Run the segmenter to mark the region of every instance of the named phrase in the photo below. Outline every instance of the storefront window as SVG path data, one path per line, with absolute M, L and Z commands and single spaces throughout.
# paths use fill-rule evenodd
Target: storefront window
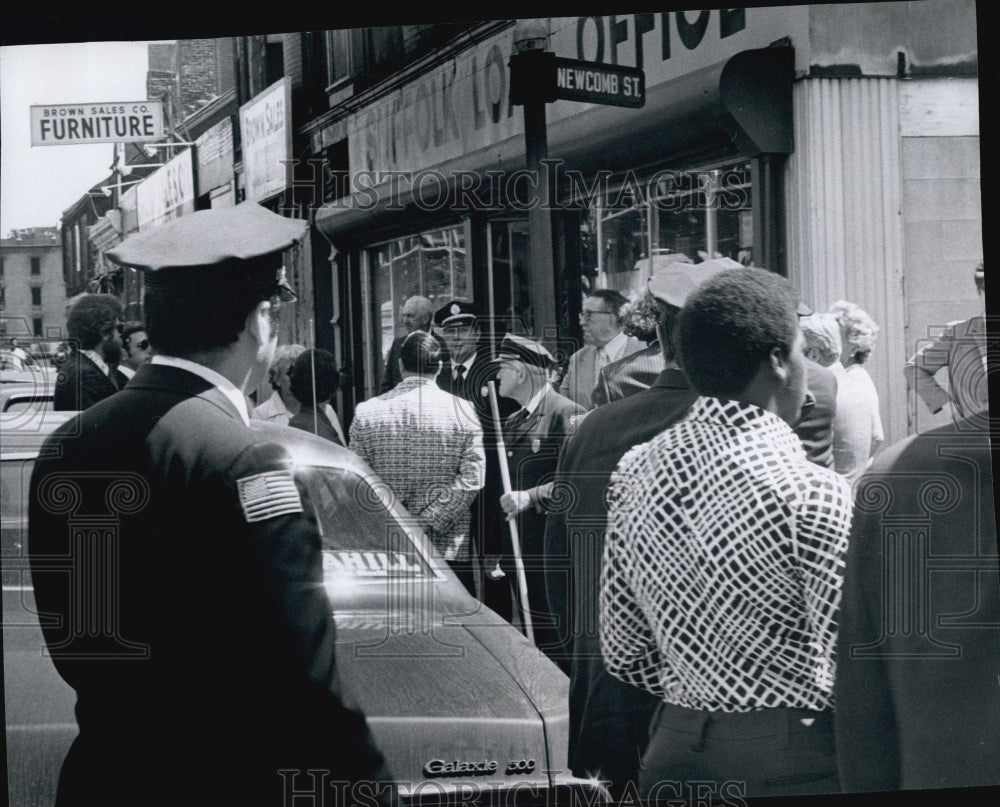
M 373 351 L 379 360 L 376 374 L 380 374 L 394 338 L 405 333 L 400 317 L 401 307 L 410 296 L 419 295 L 429 298 L 436 308 L 453 299 L 474 301 L 470 271 L 467 265 L 463 227 L 456 226 L 404 237 L 366 249 L 366 258 L 372 285 L 370 291 L 373 305 L 368 310 L 377 311 L 379 320 L 368 331 L 373 334 Z
M 725 256 L 746 265 L 752 264 L 754 257 L 750 163 L 742 163 L 681 172 L 662 171 L 637 181 L 631 177 L 627 183 L 610 187 L 591 201 L 581 228 L 581 250 L 584 288 L 612 288 L 627 292 L 640 290 L 656 266 L 675 260 L 700 262 L 710 257 Z

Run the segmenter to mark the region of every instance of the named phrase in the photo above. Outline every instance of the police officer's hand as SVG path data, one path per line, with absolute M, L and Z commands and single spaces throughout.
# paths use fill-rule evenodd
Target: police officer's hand
M 501 495 L 500 504 L 506 515 L 509 520 L 530 506 L 530 494 L 526 491 L 512 491 L 512 492 Z

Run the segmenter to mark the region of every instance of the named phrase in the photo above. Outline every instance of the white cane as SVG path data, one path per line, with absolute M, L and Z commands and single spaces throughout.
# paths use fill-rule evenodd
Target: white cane
M 527 637 L 534 643 L 533 627 L 528 599 L 528 594 L 526 578 L 519 540 L 519 534 L 515 517 L 508 520 L 511 536 L 517 582 L 523 620 Z M 505 447 L 502 435 L 502 429 L 494 380 L 490 380 L 488 384 L 489 396 L 494 426 L 497 437 L 497 449 L 499 457 L 501 474 L 504 494 L 509 494 L 511 490 L 510 476 Z

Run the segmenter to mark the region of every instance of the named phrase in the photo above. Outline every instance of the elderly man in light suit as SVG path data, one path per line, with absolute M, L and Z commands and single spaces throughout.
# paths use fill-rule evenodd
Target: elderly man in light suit
M 602 368 L 644 348 L 644 343 L 635 337 L 625 334 L 623 330 L 623 309 L 627 301 L 619 291 L 608 289 L 601 289 L 593 292 L 585 299 L 580 317 L 585 345 L 570 356 L 567 370 L 559 389 L 559 393 L 588 410 L 594 407 L 592 395 L 599 379 L 599 374 Z

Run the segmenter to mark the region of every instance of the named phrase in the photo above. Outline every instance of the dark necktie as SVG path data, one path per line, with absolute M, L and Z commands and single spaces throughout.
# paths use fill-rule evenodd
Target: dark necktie
M 510 417 L 507 423 L 507 430 L 511 432 L 520 426 L 527 418 L 529 414 L 528 410 L 526 408 L 522 407 Z
M 464 380 L 465 376 L 466 369 L 465 365 L 458 365 L 455 369 L 454 383 L 457 385 L 461 385 Z

